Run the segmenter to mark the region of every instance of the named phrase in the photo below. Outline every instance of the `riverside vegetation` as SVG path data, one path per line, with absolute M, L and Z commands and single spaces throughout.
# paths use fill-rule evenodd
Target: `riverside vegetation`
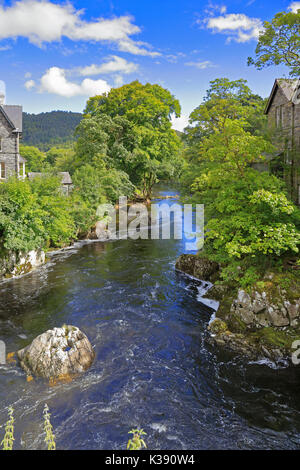
M 194 274 L 206 280 L 214 280 L 215 286 L 207 295 L 222 301 L 215 320 L 209 327 L 214 342 L 255 358 L 262 357 L 276 358 L 291 357 L 293 341 L 300 338 L 300 301 L 299 278 L 300 210 L 289 198 L 289 189 L 276 173 L 276 168 L 270 172 L 260 172 L 255 169 L 255 165 L 276 151 L 272 144 L 274 130 L 267 126 L 266 118 L 263 113 L 266 101 L 251 92 L 245 79 L 233 81 L 223 78 L 212 81 L 203 102 L 190 115 L 190 126 L 186 130 L 185 167 L 182 179 L 187 201 L 205 203 L 205 246 L 195 259 L 184 255 L 177 261 L 177 268 Z M 267 65 L 284 63 L 290 67 L 291 76 L 300 76 L 299 33 L 300 9 L 297 13 L 278 13 L 271 23 L 265 23 L 265 32 L 261 34 L 256 51 L 256 60 L 249 59 L 249 65 L 253 64 L 260 69 Z M 216 268 L 205 277 L 204 266 L 212 261 Z
M 2 447 L 2 450 L 13 450 L 14 438 L 14 425 L 15 421 L 14 416 L 14 409 L 11 407 L 9 407 L 8 412 L 9 418 L 5 426 L 5 434 L 3 439 L 1 443 Z M 44 421 L 45 441 L 48 450 L 56 450 L 55 437 L 53 433 L 53 428 L 50 421 L 50 416 L 49 409 L 47 404 L 45 405 L 43 413 Z
M 49 412 L 49 408 L 47 404 L 45 404 L 43 412 L 43 416 L 44 420 L 43 426 L 45 434 L 44 442 L 46 443 L 48 451 L 56 450 L 56 445 L 55 436 L 53 433 L 53 427 L 50 420 L 51 415 Z M 5 434 L 3 439 L 1 443 L 2 450 L 13 450 L 14 438 L 14 425 L 15 421 L 14 416 L 14 409 L 11 407 L 9 407 L 8 412 L 9 418 L 5 426 Z M 145 442 L 142 437 L 146 434 L 143 429 L 134 429 L 128 432 L 132 434 L 132 438 L 128 440 L 127 446 L 127 450 L 141 450 L 147 447 Z
M 45 250 L 68 245 L 77 239 L 85 238 L 97 220 L 96 211 L 99 204 L 106 202 L 115 203 L 120 196 L 150 198 L 153 185 L 160 179 L 178 179 L 183 163 L 180 150 L 182 146 L 181 140 L 171 126 L 171 114 L 180 115 L 180 104 L 170 92 L 157 85 L 143 85 L 136 81 L 128 85 L 112 90 L 106 95 L 90 98 L 85 109 L 83 118 L 76 129 L 76 143 L 73 148 L 62 149 L 54 148 L 45 153 L 32 146 L 21 146 L 21 155 L 27 159 L 27 171 L 43 172 L 44 176 L 38 177 L 31 181 L 22 181 L 12 178 L 6 183 L 0 185 L 0 255 L 5 273 L 6 259 L 16 253 L 26 253 L 32 250 Z M 60 192 L 60 180 L 56 175 L 58 171 L 67 171 L 71 173 L 74 186 L 72 193 L 68 198 Z

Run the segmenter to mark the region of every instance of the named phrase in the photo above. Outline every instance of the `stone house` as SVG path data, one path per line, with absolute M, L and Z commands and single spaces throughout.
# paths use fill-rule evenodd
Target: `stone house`
M 265 109 L 265 113 L 268 117 L 268 126 L 273 135 L 273 143 L 277 149 L 276 154 L 269 159 L 269 167 L 272 172 L 284 178 L 288 186 L 291 198 L 299 205 L 300 203 L 300 79 L 276 79 Z
M 19 145 L 22 134 L 22 117 L 23 115 L 22 106 L 16 105 L 4 105 L 5 98 L 3 94 L 0 94 L 0 182 L 5 182 L 11 175 L 16 175 L 20 178 L 25 179 L 27 175 L 25 166 L 26 160 L 19 154 Z M 61 172 L 58 174 L 61 178 L 61 189 L 64 194 L 69 195 L 69 194 L 73 187 L 71 178 L 69 172 Z M 32 172 L 28 174 L 28 178 L 32 180 L 35 176 L 42 176 L 42 173 Z
M 20 156 L 19 149 L 19 143 L 22 133 L 22 106 L 14 105 L 4 105 L 4 95 L 0 95 L 0 182 L 7 180 L 8 177 L 14 174 L 21 178 L 25 178 L 26 175 L 25 170 L 25 166 L 26 160 Z

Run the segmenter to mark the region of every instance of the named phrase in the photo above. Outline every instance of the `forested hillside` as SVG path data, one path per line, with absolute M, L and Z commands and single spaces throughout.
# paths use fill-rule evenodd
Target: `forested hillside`
M 73 112 L 63 111 L 53 111 L 37 114 L 23 113 L 23 138 L 22 143 L 26 145 L 32 145 L 37 147 L 41 150 L 47 151 L 52 145 L 61 146 L 74 141 L 74 130 L 82 118 L 82 114 Z

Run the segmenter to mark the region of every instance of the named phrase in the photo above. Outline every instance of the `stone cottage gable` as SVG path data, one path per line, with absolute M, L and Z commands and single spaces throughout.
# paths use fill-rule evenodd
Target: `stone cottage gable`
M 1 137 L 9 137 L 12 132 L 15 128 L 11 121 L 10 121 L 8 117 L 1 106 L 0 107 L 0 125 Z
M 11 106 L 2 104 L 0 107 L 0 181 L 6 180 L 10 176 L 15 174 L 23 177 L 25 174 L 25 161 L 19 156 L 19 140 L 22 129 L 22 106 Z
M 297 92 L 299 85 L 299 80 L 280 79 L 276 79 L 264 113 L 268 115 L 269 126 L 278 131 L 282 135 L 278 136 L 278 142 L 280 136 L 282 142 L 281 147 L 292 148 L 293 131 L 296 125 L 295 118 L 295 105 L 298 105 L 299 99 L 297 99 Z

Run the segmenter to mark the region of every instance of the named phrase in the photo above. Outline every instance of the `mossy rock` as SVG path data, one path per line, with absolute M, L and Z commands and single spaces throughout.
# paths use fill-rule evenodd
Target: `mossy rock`
M 271 327 L 264 327 L 257 331 L 249 334 L 250 341 L 253 341 L 264 345 L 268 347 L 277 348 L 283 349 L 288 351 L 292 349 L 291 348 L 292 343 L 295 339 L 295 334 L 292 335 L 285 331 L 281 330 Z
M 234 332 L 241 333 L 245 333 L 247 329 L 247 326 L 245 322 L 237 315 L 233 313 L 231 313 L 231 314 L 227 316 L 227 320 L 229 329 Z
M 216 318 L 209 326 L 208 328 L 211 333 L 214 334 L 219 335 L 226 332 L 228 329 L 227 325 L 225 322 L 218 318 Z
M 266 292 L 268 299 L 274 303 L 277 301 L 281 302 L 283 294 L 286 300 L 292 301 L 300 299 L 300 270 L 292 270 L 294 271 L 272 272 L 266 273 L 264 277 L 263 281 L 258 282 L 254 287 L 259 293 Z
M 182 254 L 176 261 L 175 268 L 180 271 L 193 276 L 201 280 L 215 282 L 219 275 L 219 265 L 215 262 L 208 259 L 202 256 L 190 254 Z

